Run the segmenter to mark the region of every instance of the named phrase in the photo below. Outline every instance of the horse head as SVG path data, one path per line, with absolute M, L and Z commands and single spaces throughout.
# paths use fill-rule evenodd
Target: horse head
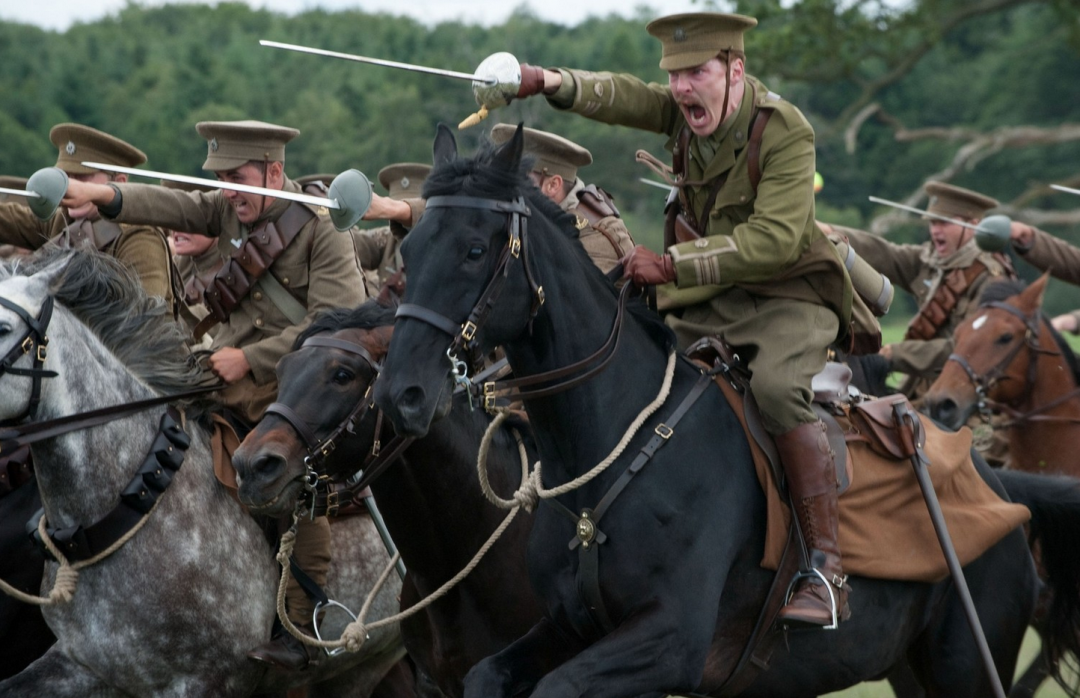
M 379 364 L 387 352 L 392 331 L 393 311 L 370 301 L 355 310 L 341 310 L 322 315 L 298 338 L 293 352 L 283 357 L 276 367 L 278 383 L 277 401 L 247 437 L 233 456 L 241 503 L 257 513 L 278 516 L 291 512 L 303 489 L 311 459 L 320 459 L 337 446 L 336 438 L 344 432 L 361 435 L 362 448 L 367 451 L 380 438 L 378 420 L 370 407 L 370 389 L 378 375 Z M 360 466 L 357 460 L 338 458 L 325 462 L 329 469 Z
M 1025 289 L 1022 283 L 1007 281 L 991 285 L 983 293 L 978 311 L 956 329 L 953 352 L 943 370 L 924 397 L 924 405 L 932 417 L 955 430 L 964 424 L 978 411 L 988 415 L 991 404 L 1019 407 L 1032 391 L 1039 354 L 1058 352 L 1050 325 L 1041 314 L 1041 305 L 1048 277 L 1044 275 Z
M 459 157 L 451 131 L 440 125 L 434 146 L 434 168 L 425 184 L 426 212 L 401 245 L 408 278 L 403 305 L 397 310 L 396 342 L 388 355 L 383 378 L 376 384 L 376 403 L 391 417 L 399 433 L 419 437 L 425 435 L 438 410 L 447 404 L 454 372 L 461 376 L 465 353 L 476 349 L 487 351 L 527 332 L 544 302 L 544 291 L 537 280 L 528 249 L 554 225 L 562 210 L 543 197 L 528 178 L 529 163 L 522 160 L 523 138 L 521 129 L 500 148 L 486 143 L 472 160 Z

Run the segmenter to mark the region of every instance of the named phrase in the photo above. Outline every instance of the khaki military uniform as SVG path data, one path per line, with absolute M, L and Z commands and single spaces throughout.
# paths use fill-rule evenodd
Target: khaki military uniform
M 932 298 L 946 274 L 956 269 L 968 269 L 976 260 L 986 267 L 958 297 L 956 306 L 931 340 L 907 339 L 892 345 L 892 368 L 908 375 L 901 388 L 902 392 L 913 400 L 921 397 L 940 373 L 952 352 L 954 330 L 976 310 L 983 288 L 989 283 L 1007 278 L 1007 271 L 1000 260 L 990 253 L 980 251 L 973 239 L 945 259 L 939 256 L 930 241 L 921 245 L 898 245 L 863 231 L 834 226 L 836 232 L 846 236 L 857 253 L 898 287 L 912 294 L 921 308 Z
M 369 297 L 377 297 L 383 285 L 389 276 L 402 268 L 403 264 L 399 249 L 405 230 L 399 226 L 385 226 L 367 230 L 353 229 L 351 232 L 358 260 L 363 273 L 366 291 Z
M 686 188 L 696 219 L 703 221 L 705 238 L 670 246 L 677 281 L 658 290 L 668 323 L 676 332 L 682 347 L 708 334 L 719 334 L 741 349 L 754 371 L 752 383 L 770 433 L 779 434 L 818 420 L 811 408 L 810 379 L 824 367 L 828 344 L 849 335 L 854 290 L 834 247 L 814 224 L 813 180 L 815 169 L 814 133 L 799 110 L 770 92 L 757 79 L 746 75 L 746 90 L 739 108 L 712 136 L 690 138 L 689 180 L 710 183 Z M 557 108 L 568 109 L 598 121 L 669 134 L 667 149 L 672 150 L 685 121 L 667 85 L 646 84 L 632 75 L 562 70 L 563 86 L 548 100 Z M 773 111 L 761 141 L 762 177 L 755 193 L 747 165 L 751 120 L 757 108 Z M 726 175 L 710 211 L 704 211 L 711 184 Z
M 216 244 L 198 256 L 177 255 L 173 257 L 184 294 L 180 312 L 181 319 L 191 331 L 208 315 L 209 311 L 203 303 L 202 292 L 209 284 L 225 261 Z M 202 348 L 209 349 L 213 343 L 205 341 L 211 336 L 208 334 L 204 339 Z
M 579 209 L 579 195 L 588 186 L 579 178 L 571 190 L 559 205 L 565 211 L 575 216 L 579 230 L 578 239 L 588 255 L 600 270 L 605 274 L 611 271 L 623 257 L 633 250 L 635 243 L 620 216 L 614 214 L 601 217 L 594 221 L 592 213 Z
M 1075 285 L 1080 285 L 1080 249 L 1057 237 L 1033 227 L 1034 234 L 1030 246 L 1025 248 L 1014 243 L 1013 247 L 1021 258 L 1041 271 L 1048 271 L 1054 277 Z
M 114 257 L 135 272 L 148 295 L 163 298 L 170 309 L 175 305 L 170 256 L 165 235 L 159 228 L 146 225 L 121 225 L 102 219 L 95 220 L 79 219 L 68 226 L 62 216 L 57 214 L 47 221 L 41 221 L 26 206 L 16 203 L 0 203 L 0 242 L 28 249 L 38 249 L 50 242 L 65 248 L 88 246 Z
M 359 305 L 366 297 L 351 237 L 335 230 L 325 209 L 310 206 L 317 215 L 303 227 L 292 242 L 273 263 L 268 271 L 308 312 L 302 323 L 294 324 L 257 283 L 231 314 L 227 322 L 213 328 L 213 349 L 233 347 L 242 349 L 252 371 L 224 391 L 225 403 L 254 424 L 276 395 L 275 365 L 290 350 L 297 336 L 319 311 Z M 171 229 L 218 237 L 217 255 L 228 257 L 253 229 L 280 217 L 292 203 L 281 199 L 267 200 L 266 209 L 251 228 L 241 223 L 221 192 L 183 192 L 153 185 L 118 184 L 123 206 L 115 220 L 150 223 Z M 300 194 L 300 187 L 286 178 L 283 190 Z

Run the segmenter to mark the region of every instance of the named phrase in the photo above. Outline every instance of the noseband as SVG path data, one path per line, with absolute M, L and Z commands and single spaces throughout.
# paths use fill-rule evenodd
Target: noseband
M 476 349 L 475 337 L 490 315 L 508 279 L 512 261 L 520 259 L 533 297 L 529 320 L 530 327 L 545 301 L 544 291 L 533 275 L 528 254 L 527 221 L 532 212 L 521 195 L 511 202 L 469 196 L 438 196 L 427 200 L 426 208 L 465 208 L 485 210 L 507 214 L 507 239 L 492 277 L 463 323 L 458 323 L 435 311 L 417 304 L 405 303 L 398 307 L 395 318 L 412 318 L 430 325 L 452 337 L 447 353 L 455 383 L 482 402 L 489 414 L 494 411 L 497 397 L 509 397 L 512 392 L 516 398 L 539 398 L 562 392 L 582 383 L 606 368 L 617 349 L 630 283 L 623 287 L 615 322 L 607 341 L 599 350 L 583 360 L 562 368 L 516 379 L 484 382 L 481 387 L 467 377 L 468 364 L 457 356 L 459 351 L 472 351 Z M 597 365 L 572 379 L 525 393 L 521 388 L 559 380 L 584 369 L 599 360 Z
M 48 338 L 46 333 L 52 314 L 54 302 L 52 296 L 47 296 L 40 311 L 38 318 L 34 318 L 28 311 L 12 302 L 0 297 L 0 305 L 16 313 L 27 326 L 27 330 L 0 363 L 0 375 L 6 373 L 32 377 L 31 393 L 27 408 L 18 416 L 0 421 L 0 426 L 12 425 L 35 417 L 41 398 L 41 379 L 56 377 L 58 373 L 42 369 L 47 357 Z M 22 356 L 30 354 L 34 365 L 28 369 L 13 366 Z
M 359 477 L 352 479 L 343 486 L 333 484 L 325 468 L 325 459 L 336 449 L 338 440 L 345 434 L 355 435 L 355 427 L 374 406 L 371 395 L 374 378 L 349 414 L 323 439 L 319 440 L 310 425 L 285 403 L 273 402 L 264 413 L 277 415 L 287 422 L 301 438 L 307 450 L 304 462 L 306 470 L 305 487 L 312 497 L 312 516 L 334 515 L 340 505 L 363 490 L 395 460 L 414 439 L 395 436 L 384 451 L 380 439 L 384 412 L 377 410 L 371 451 L 358 472 Z M 381 366 L 364 347 L 356 343 L 331 337 L 313 336 L 304 341 L 300 348 L 326 348 L 337 349 L 360 357 L 371 369 L 376 378 L 381 371 Z
M 1004 358 L 982 375 L 978 374 L 964 357 L 955 353 L 950 354 L 947 361 L 955 361 L 964 370 L 975 389 L 978 411 L 983 418 L 989 421 L 994 409 L 1008 413 L 1014 418 L 1003 426 L 1012 426 L 1029 419 L 1034 415 L 1060 404 L 1064 399 L 1058 400 L 1023 414 L 1002 403 L 989 399 L 988 394 L 992 389 L 1005 375 L 1008 368 L 1026 346 L 1029 350 L 1030 354 L 1025 392 L 1020 401 L 1021 405 L 1029 398 L 1036 380 L 1038 354 L 1059 355 L 1059 352 L 1042 348 L 1039 343 L 1039 334 L 1041 315 L 1039 311 L 1029 316 L 1016 307 L 1004 302 L 995 301 L 986 303 L 983 307 L 1001 309 L 1017 317 L 1024 323 L 1025 331 L 1023 338 L 1009 352 Z M 1074 396 L 1075 391 L 1064 398 Z

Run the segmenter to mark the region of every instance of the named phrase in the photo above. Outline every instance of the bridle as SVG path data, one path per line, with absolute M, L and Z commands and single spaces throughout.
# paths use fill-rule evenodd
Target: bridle
M 989 398 L 989 393 L 1006 375 L 1006 371 L 1025 347 L 1029 350 L 1028 369 L 1024 393 L 1018 402 L 1022 405 L 1030 399 L 1037 377 L 1038 355 L 1060 356 L 1060 351 L 1043 348 L 1039 343 L 1040 323 L 1046 321 L 1038 309 L 1030 316 L 1011 304 L 1000 301 L 991 301 L 981 307 L 1002 309 L 1020 319 L 1025 325 L 1024 336 L 1011 349 L 1006 356 L 982 375 L 978 374 L 964 357 L 955 353 L 950 354 L 947 361 L 955 361 L 965 371 L 975 390 L 978 412 L 988 423 L 994 411 L 1002 412 L 1012 417 L 1009 421 L 994 426 L 998 428 L 1010 428 L 1028 421 L 1080 421 L 1076 419 L 1040 414 L 1080 394 L 1080 387 L 1048 403 L 1024 413 L 1008 405 Z
M 413 441 L 411 437 L 396 436 L 383 448 L 380 439 L 384 415 L 383 411 L 377 409 L 371 450 L 358 471 L 359 477 L 341 485 L 331 482 L 331 475 L 326 471 L 325 460 L 336 449 L 338 441 L 345 435 L 354 435 L 357 424 L 375 407 L 371 396 L 373 384 L 381 371 L 381 365 L 363 346 L 350 341 L 332 337 L 314 336 L 303 341 L 301 348 L 327 348 L 340 350 L 360 357 L 371 369 L 373 376 L 361 397 L 347 415 L 323 438 L 319 439 L 310 425 L 285 403 L 273 402 L 264 413 L 277 415 L 289 424 L 303 441 L 307 451 L 304 461 L 305 469 L 305 490 L 311 498 L 310 507 L 313 516 L 336 513 L 338 507 L 363 490 L 392 464 Z
M 520 260 L 532 294 L 529 322 L 530 328 L 545 301 L 544 289 L 536 280 L 532 272 L 528 254 L 527 221 L 532 212 L 521 195 L 512 202 L 469 196 L 439 196 L 428 199 L 425 208 L 470 208 L 506 214 L 507 238 L 492 276 L 464 322 L 456 322 L 433 310 L 417 304 L 407 303 L 398 306 L 395 318 L 412 318 L 430 325 L 452 337 L 447 353 L 455 383 L 468 391 L 470 396 L 480 399 L 486 411 L 494 413 L 497 397 L 528 399 L 544 397 L 568 390 L 585 382 L 606 368 L 615 354 L 621 333 L 630 284 L 623 287 L 615 320 L 607 341 L 589 357 L 562 368 L 519 378 L 479 383 L 467 376 L 468 364 L 459 358 L 458 352 L 475 350 L 477 334 L 489 317 L 504 288 L 514 261 Z M 584 371 L 574 378 L 536 389 L 522 390 L 538 384 L 558 381 L 580 371 Z
M 27 407 L 20 415 L 0 421 L 0 426 L 9 426 L 35 417 L 41 400 L 42 379 L 56 377 L 58 373 L 42 369 L 47 357 L 48 338 L 46 332 L 51 319 L 54 303 L 52 295 L 46 297 L 37 318 L 33 317 L 26 309 L 4 298 L 0 298 L 0 305 L 16 313 L 28 327 L 25 332 L 16 344 L 0 362 L 0 377 L 5 373 L 32 377 L 32 384 L 30 397 Z M 24 355 L 31 355 L 33 364 L 31 368 L 18 368 L 13 365 Z

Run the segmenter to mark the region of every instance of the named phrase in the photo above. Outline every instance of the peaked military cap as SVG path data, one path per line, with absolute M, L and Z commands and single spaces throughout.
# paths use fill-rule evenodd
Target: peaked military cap
M 50 132 L 50 141 L 60 149 L 56 167 L 69 174 L 92 174 L 100 171 L 81 164 L 86 161 L 126 167 L 135 167 L 146 162 L 147 156 L 140 150 L 120 139 L 90 127 L 72 123 L 62 123 L 53 127 Z
M 390 198 L 397 200 L 420 197 L 420 192 L 423 184 L 432 169 L 430 165 L 415 163 L 397 163 L 385 167 L 378 172 L 378 180 L 387 191 Z
M 533 169 L 547 175 L 560 175 L 565 181 L 574 182 L 577 178 L 577 169 L 593 163 L 592 154 L 585 148 L 561 136 L 535 129 L 523 127 L 524 145 L 524 152 L 536 159 Z M 516 127 L 509 124 L 498 124 L 492 128 L 491 136 L 493 141 L 500 144 L 509 140 L 516 131 Z
M 323 184 L 328 188 L 337 175 L 331 174 L 310 174 L 298 178 L 294 181 L 302 187 L 306 186 L 313 183 L 318 182 Z
M 208 154 L 202 169 L 213 171 L 226 171 L 238 168 L 250 161 L 263 162 L 284 162 L 285 145 L 301 133 L 297 129 L 251 120 L 229 122 L 201 122 L 196 125 L 196 131 L 208 141 Z
M 981 219 L 987 211 L 998 206 L 999 202 L 992 198 L 967 189 L 940 182 L 928 182 L 923 188 L 929 196 L 927 210 L 931 213 L 955 218 L 974 219 Z
M 757 24 L 757 19 L 743 15 L 722 13 L 688 13 L 661 17 L 649 23 L 646 28 L 649 33 L 659 39 L 662 45 L 662 55 L 659 67 L 667 71 L 688 69 L 702 64 L 724 51 L 735 50 L 744 52 L 743 33 Z

